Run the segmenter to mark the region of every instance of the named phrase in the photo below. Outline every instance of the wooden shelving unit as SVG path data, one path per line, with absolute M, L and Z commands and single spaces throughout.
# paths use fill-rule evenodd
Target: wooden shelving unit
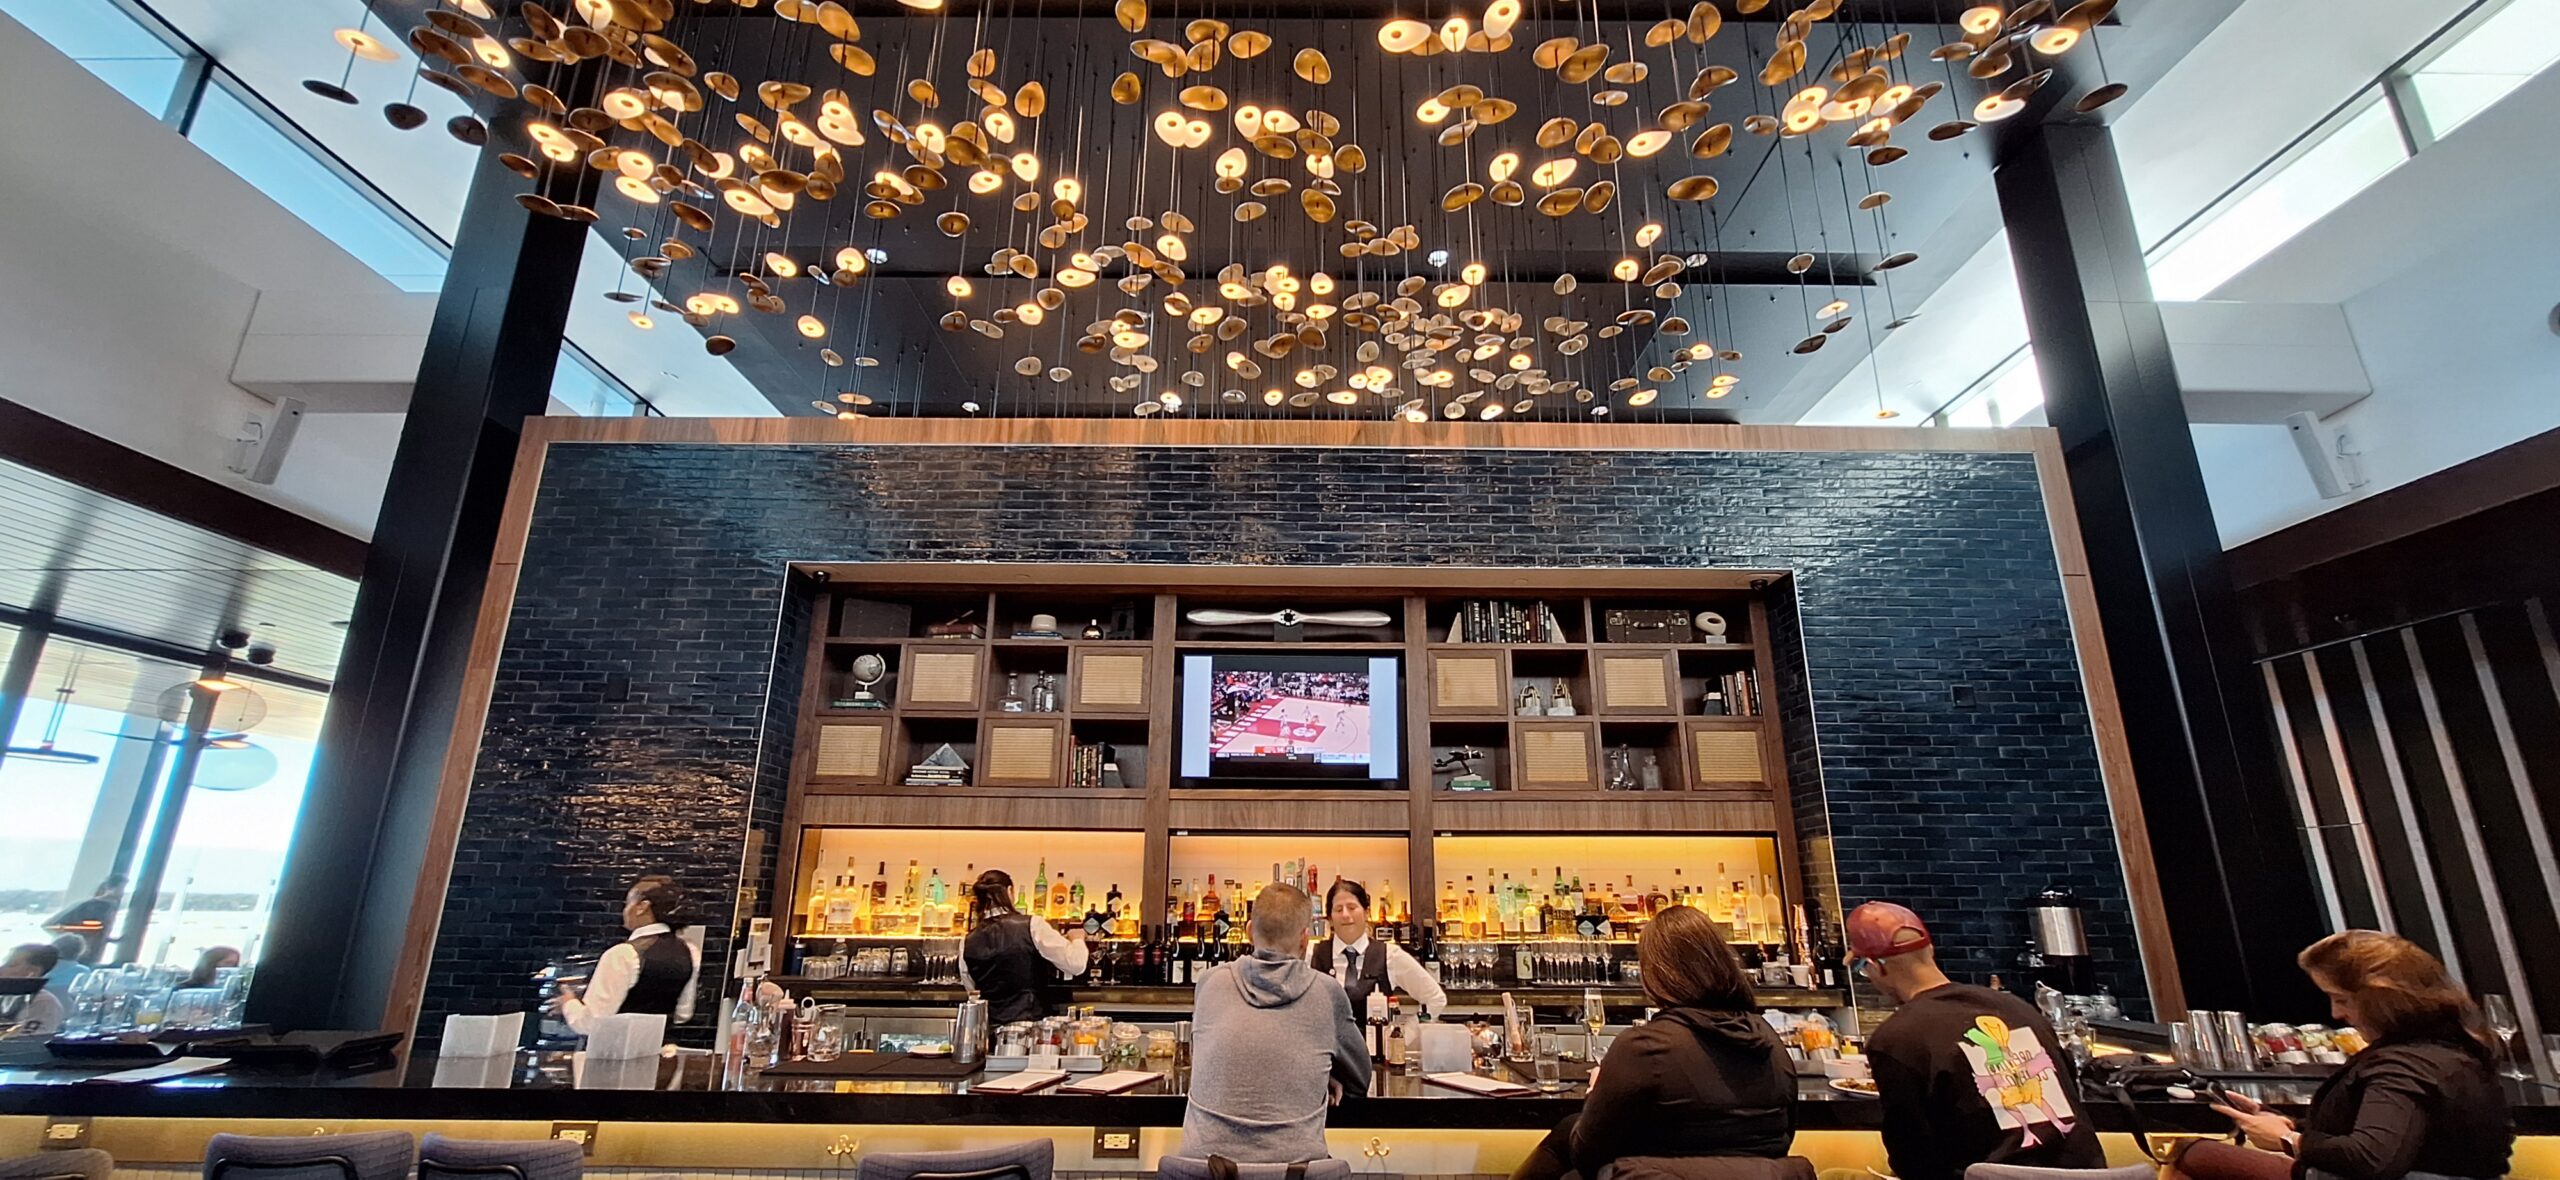
M 816 603 L 773 914 L 787 921 L 806 882 L 796 859 L 806 830 L 921 827 L 1001 830 L 1110 830 L 1143 832 L 1144 861 L 1129 874 L 1150 884 L 1144 921 L 1160 922 L 1172 838 L 1194 833 L 1305 835 L 1318 862 L 1326 835 L 1404 836 L 1409 853 L 1400 891 L 1437 880 L 1432 848 L 1435 833 L 1581 835 L 1603 833 L 1756 836 L 1775 840 L 1786 902 L 1802 900 L 1764 597 L 1783 575 L 1696 570 L 1692 587 L 1658 570 L 1620 590 L 1605 571 L 1524 571 L 1502 587 L 1433 583 L 1429 571 L 1295 570 L 1260 588 L 1227 575 L 1216 586 L 1108 585 L 1083 567 L 1053 587 L 919 584 L 908 566 L 897 581 L 864 582 L 839 565 Z M 1182 655 L 1204 652 L 1398 655 L 1404 674 L 1402 698 L 1371 705 L 1397 711 L 1406 774 L 1400 789 L 1205 788 L 1177 782 L 1177 671 Z M 1562 642 L 1451 642 L 1451 630 L 1470 600 L 1546 605 Z M 1386 628 L 1307 625 L 1298 641 L 1278 641 L 1269 625 L 1208 628 L 1183 617 L 1201 607 L 1384 611 Z M 1728 622 L 1727 642 L 1611 642 L 1611 611 L 1718 611 Z M 1116 788 L 1069 786 L 1074 747 L 1095 741 L 1115 748 L 1123 778 Z M 946 742 L 969 764 L 967 785 L 905 785 L 909 767 Z M 870 653 L 888 664 L 878 708 L 851 709 L 853 660 Z M 1061 707 L 1047 713 L 1000 709 L 1010 677 L 1027 699 L 1042 675 L 1053 677 Z M 1456 791 L 1438 760 L 1469 746 L 1492 791 Z M 1631 781 L 1651 761 L 1660 790 L 1608 790 L 1611 750 L 1624 750 Z M 1749 678 L 1751 699 L 1710 714 L 1701 699 L 1733 673 Z M 1522 688 L 1546 703 L 1561 682 L 1576 705 L 1572 716 L 1520 715 Z M 1034 613 L 1054 615 L 1066 639 L 1014 639 Z M 977 638 L 927 635 L 930 626 L 967 617 L 984 628 Z M 1110 639 L 1075 638 L 1093 620 Z

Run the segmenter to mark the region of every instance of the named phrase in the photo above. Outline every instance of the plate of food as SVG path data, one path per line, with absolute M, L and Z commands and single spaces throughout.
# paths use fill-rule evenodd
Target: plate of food
M 1878 1093 L 1876 1084 L 1872 1078 L 1833 1078 L 1828 1081 L 1830 1088 L 1840 1092 L 1866 1097 L 1876 1097 Z
M 921 1058 L 947 1058 L 953 1054 L 953 1046 L 947 1042 L 914 1044 L 908 1051 L 909 1056 Z

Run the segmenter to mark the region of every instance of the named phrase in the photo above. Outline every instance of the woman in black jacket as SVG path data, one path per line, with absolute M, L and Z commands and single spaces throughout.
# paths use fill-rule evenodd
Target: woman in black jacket
M 2255 1150 L 2218 1142 L 2198 1142 L 2180 1154 L 2171 1173 L 2207 1180 L 2303 1180 L 2315 1172 L 2343 1180 L 2397 1180 L 2413 1174 L 2484 1179 L 2505 1176 L 2515 1133 L 2478 1010 L 2428 951 L 2392 934 L 2358 930 L 2331 935 L 2303 951 L 2297 962 L 2330 999 L 2335 1018 L 2366 1033 L 2373 1041 L 2320 1087 L 2300 1123 L 2235 1095 L 2232 1105 L 2214 1108 L 2230 1118 Z
M 1638 941 L 1643 987 L 1661 1013 L 1613 1040 L 1603 1068 L 1594 1068 L 1582 1112 L 1561 1123 L 1515 1171 L 1512 1180 L 1555 1180 L 1569 1172 L 1592 1178 L 1608 1163 L 1637 1158 L 1752 1157 L 1775 1160 L 1787 1156 L 1793 1139 L 1796 1083 L 1788 1054 L 1757 1011 L 1755 997 L 1738 959 L 1705 913 L 1676 907 L 1654 917 Z

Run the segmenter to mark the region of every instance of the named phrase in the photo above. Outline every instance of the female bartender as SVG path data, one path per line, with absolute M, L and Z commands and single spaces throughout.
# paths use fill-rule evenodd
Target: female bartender
M 1318 971 L 1333 975 L 1347 992 L 1355 1015 L 1365 1012 L 1367 997 L 1374 992 L 1402 991 L 1422 1005 L 1424 1012 L 1435 1017 L 1446 1007 L 1446 992 L 1401 945 L 1372 938 L 1369 895 L 1362 883 L 1338 878 L 1327 891 L 1326 902 L 1330 936 L 1310 947 L 1310 964 Z
M 1060 974 L 1072 978 L 1086 971 L 1090 953 L 1080 926 L 1062 935 L 1047 922 L 1014 910 L 1011 877 L 1003 871 L 989 869 L 971 884 L 972 928 L 964 943 L 961 959 L 961 982 L 988 1002 L 989 1020 L 995 1024 L 1041 1019 L 1059 1011 L 1055 982 Z
M 678 934 L 691 919 L 684 898 L 671 877 L 656 875 L 640 877 L 626 893 L 621 918 L 631 937 L 603 953 L 583 993 L 568 987 L 552 1003 L 572 1029 L 584 1035 L 594 1017 L 617 1014 L 655 1014 L 668 1016 L 669 1026 L 691 1019 L 694 1009 L 701 951 Z

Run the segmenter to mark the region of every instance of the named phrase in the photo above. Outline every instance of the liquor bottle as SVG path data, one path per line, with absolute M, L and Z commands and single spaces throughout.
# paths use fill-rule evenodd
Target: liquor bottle
M 1089 911 L 1087 892 L 1081 878 L 1076 878 L 1069 890 L 1069 905 L 1071 912 L 1081 914 Z
M 1125 898 L 1116 882 L 1111 884 L 1105 895 L 1104 904 L 1105 912 L 1116 920 L 1121 915 Z
M 1383 879 L 1372 900 L 1370 919 L 1374 926 L 1385 926 L 1393 922 L 1394 918 L 1392 879 Z
M 1644 917 L 1649 921 L 1671 908 L 1673 904 L 1670 894 L 1665 891 L 1657 880 L 1645 895 Z
M 1220 910 L 1220 898 L 1217 888 L 1217 881 L 1213 875 L 1201 897 L 1199 905 L 1203 913 L 1214 915 Z
M 949 910 L 947 904 L 949 896 L 948 886 L 936 865 L 931 871 L 926 881 L 925 896 L 927 907 L 922 925 L 927 932 L 940 932 L 949 926 Z
M 1100 909 L 1088 906 L 1083 913 L 1082 923 L 1089 943 L 1096 943 L 1105 936 L 1109 928 L 1109 919 Z
M 885 919 L 889 912 L 889 882 L 885 860 L 877 863 L 876 871 L 869 885 L 870 910 L 875 932 L 886 930 Z
M 805 912 L 804 933 L 821 934 L 828 932 L 830 896 L 824 888 L 824 873 L 813 873 Z
M 1730 940 L 1736 943 L 1751 941 L 1750 919 L 1751 903 L 1747 887 L 1741 879 L 1734 879 L 1732 884 L 1728 901 L 1728 923 L 1731 929 Z
M 922 894 L 922 876 L 919 861 L 911 859 L 905 873 L 900 899 L 901 905 L 900 912 L 902 916 L 911 918 L 919 913 Z
M 1729 925 L 1732 919 L 1729 895 L 1722 893 L 1716 882 L 1729 879 L 1726 862 L 1717 862 L 1715 875 L 1700 885 L 1704 894 L 1705 910 L 1709 917 L 1719 922 Z
M 1039 858 L 1037 870 L 1031 884 L 1031 888 L 1021 908 L 1034 916 L 1043 916 L 1049 889 L 1049 880 L 1046 868 L 1045 856 Z
M 1188 987 L 1194 984 L 1193 970 L 1196 950 L 1195 940 L 1177 940 L 1174 952 L 1174 964 L 1173 983 L 1176 986 Z
M 1824 989 L 1837 989 L 1844 985 L 1845 977 L 1840 930 L 1828 921 L 1822 924 L 1815 962 L 1817 983 Z
M 1454 880 L 1445 880 L 1440 896 L 1436 916 L 1436 922 L 1443 924 L 1462 919 L 1459 897 Z
M 1482 938 L 1484 930 L 1484 922 L 1482 904 L 1475 889 L 1473 876 L 1466 876 L 1467 884 L 1459 906 L 1464 936 L 1471 938 Z
M 1755 902 L 1755 927 L 1760 930 L 1764 941 L 1777 942 L 1784 939 L 1786 932 L 1784 927 L 1782 903 L 1774 888 L 1774 879 L 1765 873 L 1761 878 L 1761 891 Z
M 1054 920 L 1064 920 L 1073 912 L 1071 908 L 1071 892 L 1066 876 L 1063 872 L 1051 879 L 1049 890 L 1046 916 Z
M 1408 1059 L 1409 1050 L 1402 1023 L 1398 1018 L 1396 997 L 1389 996 L 1388 1001 L 1389 1012 L 1385 1056 L 1386 1064 L 1392 1069 L 1402 1068 Z

